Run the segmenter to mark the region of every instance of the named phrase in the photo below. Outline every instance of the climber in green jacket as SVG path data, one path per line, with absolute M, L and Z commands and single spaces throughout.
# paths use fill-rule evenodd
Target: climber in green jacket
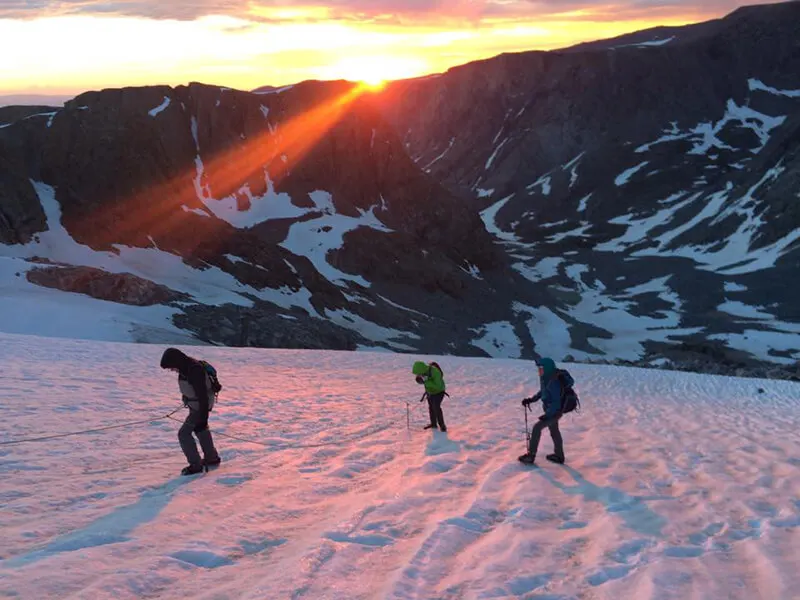
M 443 432 L 447 431 L 441 406 L 443 400 L 446 393 L 446 387 L 441 367 L 435 362 L 428 364 L 417 360 L 413 365 L 412 372 L 416 377 L 416 383 L 424 385 L 426 393 L 420 401 L 422 401 L 427 397 L 429 406 L 430 424 L 424 427 L 426 429 L 439 429 Z

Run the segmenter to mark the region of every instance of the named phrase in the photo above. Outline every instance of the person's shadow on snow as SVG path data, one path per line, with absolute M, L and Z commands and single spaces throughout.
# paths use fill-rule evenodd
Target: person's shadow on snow
M 436 431 L 430 441 L 429 441 L 425 452 L 426 456 L 434 456 L 451 453 L 459 453 L 462 447 L 458 441 L 449 439 L 446 432 L 442 432 Z
M 629 528 L 643 535 L 661 536 L 661 530 L 667 523 L 666 519 L 649 508 L 644 502 L 650 501 L 674 499 L 667 496 L 632 496 L 617 488 L 610 486 L 599 486 L 587 480 L 576 469 L 563 464 L 563 470 L 570 474 L 575 481 L 577 485 L 567 485 L 558 480 L 553 474 L 544 469 L 538 469 L 534 472 L 539 474 L 555 487 L 567 494 L 582 496 L 587 501 L 602 503 L 610 514 L 618 514 Z

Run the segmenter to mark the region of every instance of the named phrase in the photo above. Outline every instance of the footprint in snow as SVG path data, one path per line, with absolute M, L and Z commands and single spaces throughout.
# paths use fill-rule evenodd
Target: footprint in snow
M 673 558 L 696 558 L 702 556 L 705 551 L 702 547 L 692 546 L 676 546 L 667 548 L 664 551 L 664 555 Z
M 613 567 L 606 567 L 587 577 L 586 581 L 592 586 L 599 586 L 613 580 L 620 579 L 628 575 L 632 568 L 629 566 L 615 566 Z
M 582 521 L 567 521 L 558 527 L 559 531 L 560 530 L 580 529 L 584 528 L 588 526 L 588 522 Z
M 227 557 L 219 555 L 209 551 L 189 550 L 175 552 L 169 556 L 181 562 L 197 567 L 211 569 L 234 564 L 232 560 Z
M 233 487 L 241 485 L 251 480 L 252 479 L 252 475 L 241 474 L 243 475 L 229 475 L 218 477 L 216 481 L 218 484 L 230 487 Z
M 380 534 L 360 535 L 350 535 L 338 532 L 327 532 L 323 537 L 334 542 L 345 543 L 374 547 L 385 547 L 395 543 L 392 538 Z

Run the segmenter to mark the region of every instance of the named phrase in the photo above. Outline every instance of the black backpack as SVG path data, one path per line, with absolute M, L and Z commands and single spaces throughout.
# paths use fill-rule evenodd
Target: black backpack
M 563 415 L 574 411 L 580 412 L 580 401 L 578 396 L 573 387 L 575 382 L 569 372 L 560 368 L 556 373 L 562 388 L 561 403 L 561 411 Z

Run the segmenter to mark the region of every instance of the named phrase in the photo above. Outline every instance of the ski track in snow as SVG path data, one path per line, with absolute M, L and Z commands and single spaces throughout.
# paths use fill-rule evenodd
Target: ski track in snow
M 210 422 L 225 463 L 218 470 L 191 479 L 176 476 L 182 462 L 173 421 L 28 445 L 0 446 L 0 521 L 4 542 L 0 550 L 0 590 L 24 598 L 394 598 L 789 598 L 800 583 L 796 549 L 800 543 L 800 387 L 796 384 L 602 366 L 571 365 L 583 403 L 583 414 L 562 421 L 568 464 L 528 468 L 515 461 L 525 445 L 520 398 L 532 393 L 536 375 L 530 362 L 440 357 L 451 395 L 444 404 L 448 434 L 421 432 L 427 417 L 409 369 L 414 357 L 385 354 L 204 348 L 203 355 L 217 366 L 225 388 Z M 165 413 L 177 403 L 174 376 L 156 368 L 163 347 L 1 336 L 0 357 L 4 366 L 4 413 L 0 439 L 81 429 Z M 221 432 L 261 441 L 263 447 L 222 437 Z M 413 432 L 406 432 L 405 400 L 411 401 Z M 542 456 L 552 448 L 546 433 L 540 449 Z M 283 449 L 308 444 L 328 444 L 315 448 Z

